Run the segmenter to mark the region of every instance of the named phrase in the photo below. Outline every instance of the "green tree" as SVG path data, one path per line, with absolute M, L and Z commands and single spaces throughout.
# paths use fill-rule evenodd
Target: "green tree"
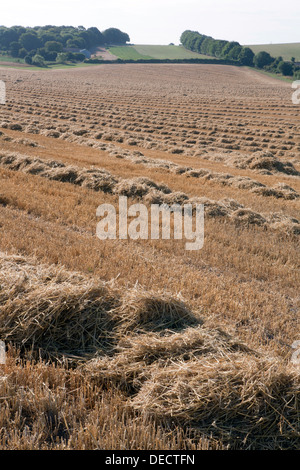
M 30 55 L 26 55 L 24 58 L 25 63 L 26 63 L 30 65 L 32 64 L 32 57 Z
M 23 33 L 20 37 L 20 44 L 28 51 L 30 51 L 39 48 L 42 44 L 40 40 L 36 34 L 35 33 L 27 32 L 28 33 Z
M 237 46 L 239 46 L 241 47 L 239 43 L 235 41 L 231 41 L 231 42 L 228 41 L 224 46 L 221 52 L 221 57 L 227 58 L 228 55 L 231 50 L 232 49 Z
M 242 46 L 238 45 L 237 45 L 230 49 L 226 57 L 227 58 L 231 60 L 238 60 L 242 50 Z
M 62 52 L 63 48 L 63 44 L 57 41 L 47 41 L 44 46 L 47 53 L 48 52 Z
M 40 54 L 35 54 L 32 59 L 32 64 L 40 67 L 44 67 L 45 65 L 44 59 L 43 56 L 39 55 Z
M 212 47 L 214 39 L 210 37 L 206 37 L 202 43 L 201 46 L 201 53 L 207 55 L 209 54 L 209 50 L 211 46 Z
M 110 28 L 102 32 L 106 45 L 107 44 L 116 45 L 124 45 L 127 43 L 125 42 L 130 42 L 130 39 L 128 34 L 123 32 L 116 28 Z
M 20 43 L 15 41 L 14 40 L 11 44 L 10 42 L 9 51 L 10 55 L 13 57 L 17 57 L 19 56 L 19 52 L 22 47 Z
M 40 40 L 42 45 L 44 45 L 48 42 L 53 41 L 58 41 L 60 40 L 60 36 L 57 34 L 53 32 L 50 32 L 46 30 L 42 30 L 38 32 L 38 36 Z
M 66 47 L 71 48 L 81 49 L 85 48 L 85 44 L 86 44 L 84 39 L 80 37 L 76 36 L 72 37 L 74 38 L 68 40 L 66 44 Z
M 214 53 L 216 57 L 221 57 L 221 54 L 223 49 L 227 43 L 227 41 L 225 40 L 215 40 L 214 43 Z
M 0 30 L 0 42 L 1 46 L 5 48 L 7 50 L 12 42 L 18 42 L 19 36 L 17 31 L 12 28 L 1 27 Z
M 254 57 L 255 55 L 253 51 L 248 47 L 243 47 L 238 57 L 238 59 L 242 65 L 248 66 L 252 67 L 254 64 Z
M 198 35 L 195 40 L 193 47 L 194 47 L 194 51 L 200 53 L 201 51 L 201 45 L 205 38 L 204 36 L 200 35 Z
M 62 64 L 66 63 L 68 60 L 68 54 L 63 52 L 61 52 L 57 54 L 56 62 Z
M 294 67 L 293 63 L 289 62 L 281 61 L 278 65 L 278 71 L 283 74 L 281 75 L 288 76 L 293 76 L 294 72 Z
M 19 51 L 18 57 L 21 58 L 25 58 L 25 57 L 27 54 L 27 52 L 25 48 L 21 48 Z
M 273 63 L 275 59 L 268 53 L 266 51 L 262 51 L 255 55 L 254 60 L 254 64 L 256 67 L 261 69 Z

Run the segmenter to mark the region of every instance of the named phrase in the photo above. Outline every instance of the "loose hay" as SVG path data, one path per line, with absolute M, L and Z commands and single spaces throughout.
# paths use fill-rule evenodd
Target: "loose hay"
M 300 434 L 299 415 L 299 400 L 300 376 L 294 371 L 287 371 L 284 367 L 269 360 L 260 360 L 239 355 L 232 358 L 228 357 L 204 360 L 198 358 L 185 363 L 176 363 L 162 370 L 153 370 L 149 378 L 142 386 L 139 392 L 132 400 L 132 404 L 136 410 L 145 410 L 157 419 L 174 421 L 186 426 L 191 426 L 208 435 L 219 436 L 223 443 L 242 448 L 254 449 L 275 448 L 298 448 Z
M 18 257 L 7 257 L 1 254 L 0 261 L 0 336 L 3 340 L 12 342 L 27 349 L 31 348 L 52 354 L 86 354 L 107 348 L 110 341 L 110 331 L 114 323 L 109 311 L 116 306 L 118 299 L 103 283 L 98 285 L 81 276 L 53 267 L 35 266 Z
M 92 382 L 103 387 L 116 387 L 127 393 L 129 406 L 138 411 L 148 414 L 158 422 L 176 424 L 217 439 L 229 447 L 248 448 L 280 447 L 297 448 L 300 434 L 299 416 L 300 378 L 294 367 L 277 358 L 263 356 L 219 329 L 205 327 L 198 314 L 190 310 L 180 297 L 171 297 L 167 294 L 148 292 L 138 287 L 122 292 L 112 285 L 100 282 L 55 266 L 43 266 L 32 260 L 0 253 L 0 338 L 24 349 L 53 357 L 67 356 L 79 364 L 79 369 Z
M 83 356 L 111 350 L 122 335 L 129 332 L 158 331 L 169 329 L 177 330 L 189 325 L 196 324 L 200 321 L 181 299 L 162 293 L 152 293 L 137 287 L 122 293 L 108 284 L 69 272 L 57 267 L 38 266 L 35 262 L 19 257 L 0 255 L 0 336 L 3 340 L 12 342 L 27 349 L 32 348 L 51 354 Z
M 252 225 L 256 225 L 261 226 L 266 224 L 266 219 L 260 214 L 249 209 L 241 208 L 239 208 L 231 214 L 231 217 L 234 222 L 239 224 Z
M 154 182 L 148 178 L 142 177 L 130 179 L 120 179 L 104 169 L 98 168 L 87 169 L 69 165 L 67 166 L 61 162 L 41 159 L 15 153 L 3 152 L 0 155 L 0 165 L 11 170 L 24 172 L 58 181 L 82 186 L 95 191 L 102 191 L 111 194 L 122 195 L 140 200 L 148 204 L 166 204 L 170 206 L 174 204 L 204 204 L 205 214 L 210 217 L 225 217 L 229 220 L 244 226 L 256 225 L 280 231 L 289 235 L 300 235 L 300 221 L 296 219 L 291 220 L 283 214 L 276 214 L 276 219 L 274 223 L 274 214 L 259 214 L 231 199 L 229 204 L 227 199 L 216 201 L 205 198 L 191 198 L 185 193 L 178 191 L 173 191 L 164 184 Z M 286 184 L 280 184 L 274 188 L 261 187 L 258 183 L 242 178 L 242 183 L 252 190 L 264 194 L 291 199 L 298 197 L 298 193 Z M 223 181 L 229 181 L 232 185 L 236 179 L 241 183 L 241 178 L 224 178 Z
M 118 329 L 121 335 L 125 334 L 129 332 L 134 332 L 138 333 L 146 331 L 178 330 L 191 325 L 199 323 L 199 320 L 180 298 L 170 297 L 170 295 L 160 295 L 139 289 L 129 290 L 124 296 L 122 306 L 118 307 L 115 313 L 115 318 L 118 325 Z

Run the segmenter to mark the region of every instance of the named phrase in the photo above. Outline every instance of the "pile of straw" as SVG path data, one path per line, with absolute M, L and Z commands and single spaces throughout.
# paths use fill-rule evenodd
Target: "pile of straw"
M 131 402 L 135 409 L 146 411 L 158 419 L 194 427 L 202 433 L 222 439 L 223 444 L 238 448 L 256 449 L 281 448 L 298 449 L 300 433 L 299 416 L 299 400 L 300 377 L 296 370 L 290 370 L 270 359 L 259 359 L 241 354 L 231 357 L 199 358 L 186 362 L 175 363 L 163 369 L 152 370 L 151 374 Z
M 229 204 L 227 199 L 216 201 L 205 198 L 189 198 L 187 194 L 177 191 L 173 191 L 164 184 L 158 184 L 148 178 L 142 177 L 130 179 L 124 179 L 116 177 L 106 170 L 99 168 L 88 169 L 64 164 L 57 161 L 44 160 L 34 157 L 20 155 L 16 153 L 0 152 L 0 165 L 11 170 L 20 171 L 58 181 L 82 186 L 93 190 L 122 195 L 143 201 L 149 204 L 153 203 L 170 205 L 177 204 L 205 204 L 205 214 L 210 217 L 225 217 L 229 220 L 246 226 L 251 225 L 262 226 L 290 234 L 298 235 L 300 231 L 300 220 L 288 217 L 283 214 L 259 214 L 231 199 Z M 287 198 L 296 193 L 293 189 L 285 185 L 281 185 L 274 190 L 280 192 Z
M 212 181 L 227 186 L 232 186 L 244 190 L 248 190 L 262 196 L 281 198 L 289 200 L 299 198 L 300 196 L 294 189 L 283 183 L 279 183 L 272 188 L 260 182 L 248 177 L 236 176 L 226 173 L 216 172 L 206 169 L 194 169 L 190 167 L 184 167 L 170 161 L 148 158 L 139 152 L 131 153 L 125 150 L 122 154 L 122 157 L 137 164 L 141 164 L 149 168 L 161 168 L 173 173 L 190 177 L 195 178 Z M 239 158 L 241 167 L 246 168 L 245 158 L 247 162 L 253 161 L 254 157 L 242 156 L 244 157 Z M 109 152 L 111 156 L 119 156 L 119 153 L 115 149 Z M 279 160 L 272 155 L 273 159 L 269 156 L 268 158 L 272 161 L 278 162 Z M 255 161 L 259 160 L 258 156 L 256 156 Z M 290 164 L 287 164 L 287 168 L 290 168 Z M 281 169 L 283 164 L 279 163 Z M 278 167 L 277 162 L 274 165 Z
M 209 359 L 223 358 L 228 355 L 234 355 L 242 353 L 253 355 L 257 354 L 241 342 L 235 340 L 225 333 L 218 329 L 207 329 L 199 320 L 194 326 L 187 326 L 182 331 L 167 330 L 160 332 L 143 332 L 121 336 L 113 356 L 107 356 L 90 360 L 84 365 L 84 369 L 90 376 L 93 381 L 99 385 L 104 385 L 110 383 L 131 393 L 138 393 L 145 382 L 151 378 L 152 373 L 158 370 L 162 371 L 175 364 L 183 364 L 198 358 Z
M 173 297 L 171 300 L 170 295 L 152 293 L 139 288 L 127 291 L 124 295 L 122 301 L 122 305 L 119 306 L 114 314 L 118 330 L 122 335 L 131 332 L 138 333 L 148 331 L 161 331 L 166 329 L 175 331 L 191 325 L 195 325 L 199 323 L 199 319 L 195 315 L 180 298 Z
M 119 300 L 115 293 L 111 292 L 103 283 L 95 283 L 83 277 L 55 267 L 40 266 L 19 257 L 7 256 L 0 254 L 0 336 L 2 340 L 11 341 L 15 344 L 26 349 L 30 348 L 53 354 L 82 355 L 107 348 L 111 340 L 110 333 L 114 320 L 109 312 L 118 305 Z
M 273 172 L 278 172 L 290 175 L 300 176 L 300 173 L 295 169 L 294 165 L 290 162 L 283 162 L 270 152 L 259 152 L 261 151 L 253 153 L 252 155 L 240 155 L 231 157 L 227 160 L 227 164 L 232 165 L 238 168 L 256 170 L 260 171 L 263 170 L 268 171 L 270 175 Z
M 177 330 L 189 325 L 199 324 L 199 320 L 181 300 L 164 293 L 155 293 L 137 288 L 121 292 L 116 288 L 97 280 L 90 279 L 54 266 L 50 267 L 37 264 L 33 261 L 21 257 L 7 256 L 0 252 L 0 338 L 5 341 L 11 341 L 15 344 L 26 349 L 40 350 L 51 355 L 73 355 L 82 357 L 86 355 L 111 351 L 121 337 L 129 332 L 158 331 L 166 329 Z
M 244 208 L 240 208 L 233 212 L 232 212 L 230 216 L 235 223 L 247 225 L 257 225 L 261 226 L 266 224 L 266 219 L 260 214 L 249 209 Z
M 203 158 L 211 161 L 222 162 L 228 166 L 237 168 L 254 170 L 264 174 L 281 173 L 289 175 L 300 176 L 300 174 L 291 162 L 283 162 L 271 152 L 260 151 L 256 151 L 251 154 L 234 153 L 233 155 L 224 153 L 219 153 L 207 154 L 201 158 Z
M 148 178 L 144 177 L 139 177 L 128 180 L 124 179 L 117 184 L 114 190 L 115 193 L 129 197 L 136 198 L 142 198 L 154 190 L 162 195 L 163 194 L 168 194 L 172 192 L 166 185 L 162 184 L 157 184 Z
M 277 198 L 282 198 L 288 200 L 292 200 L 297 199 L 300 197 L 299 193 L 292 188 L 290 186 L 283 183 L 278 183 L 278 184 L 273 187 L 274 188 L 269 188 L 265 186 L 263 187 L 255 188 L 251 191 L 253 192 L 260 195 L 267 196 L 273 196 Z
M 109 389 L 116 388 L 126 393 L 128 406 L 166 424 L 188 427 L 193 432 L 218 439 L 231 448 L 298 448 L 300 432 L 299 417 L 300 378 L 297 366 L 252 350 L 220 329 L 205 327 L 198 313 L 190 310 L 180 297 L 146 291 L 138 287 L 121 291 L 114 286 L 55 266 L 40 265 L 34 260 L 0 253 L 0 338 L 15 345 L 22 350 L 38 353 L 42 357 L 71 358 L 73 366 L 78 368 L 90 382 Z

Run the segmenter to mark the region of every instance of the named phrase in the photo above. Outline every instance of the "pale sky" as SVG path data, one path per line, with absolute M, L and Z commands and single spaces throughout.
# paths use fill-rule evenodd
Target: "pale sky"
M 235 0 L 61 0 L 52 0 L 45 2 L 38 0 L 9 0 L 2 4 L 0 21 L 2 25 L 9 26 L 18 25 L 27 26 L 60 25 L 83 26 L 87 27 L 96 26 L 101 31 L 110 27 L 116 27 L 129 34 L 132 43 L 139 44 L 166 44 L 173 43 L 178 44 L 182 32 L 187 29 L 193 30 L 213 37 L 217 39 L 236 40 L 242 44 L 262 44 L 300 42 L 300 0 L 253 0 L 249 1 Z

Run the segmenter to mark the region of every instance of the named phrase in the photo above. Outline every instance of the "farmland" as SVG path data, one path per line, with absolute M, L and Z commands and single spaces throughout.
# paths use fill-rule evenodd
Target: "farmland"
M 0 68 L 0 79 L 6 82 L 7 100 L 0 110 L 0 337 L 8 346 L 6 365 L 0 365 L 0 449 L 219 449 L 296 449 L 299 445 L 299 364 L 293 362 L 293 345 L 299 337 L 300 137 L 299 109 L 291 101 L 291 85 L 249 69 L 222 65 L 114 64 L 62 70 L 42 71 Z M 118 205 L 119 195 L 128 196 L 130 203 L 205 203 L 205 240 L 203 250 L 187 252 L 184 240 L 101 240 L 96 236 L 97 208 L 100 204 Z M 147 49 L 137 49 L 138 53 L 148 55 Z
M 115 55 L 119 58 L 124 60 L 137 59 L 156 59 L 163 60 L 168 59 L 172 60 L 177 59 L 191 59 L 195 58 L 204 59 L 209 59 L 209 57 L 188 50 L 181 46 L 169 45 L 135 45 L 133 46 L 110 47 L 109 50 L 110 52 Z
M 132 46 L 118 46 L 120 47 L 114 46 L 116 47 L 110 47 L 108 50 L 115 56 L 121 59 L 125 60 L 129 60 L 134 59 L 132 60 L 141 59 L 149 59 L 152 57 L 145 55 L 141 54 Z
M 136 51 L 141 54 L 147 55 L 155 59 L 184 59 L 203 58 L 207 59 L 209 57 L 188 50 L 181 46 L 169 45 L 133 45 Z
M 300 43 L 288 43 L 286 44 L 274 44 L 252 45 L 249 46 L 253 51 L 256 54 L 261 51 L 267 51 L 271 56 L 275 57 L 282 56 L 283 60 L 289 61 L 293 56 L 299 63 L 300 59 Z

